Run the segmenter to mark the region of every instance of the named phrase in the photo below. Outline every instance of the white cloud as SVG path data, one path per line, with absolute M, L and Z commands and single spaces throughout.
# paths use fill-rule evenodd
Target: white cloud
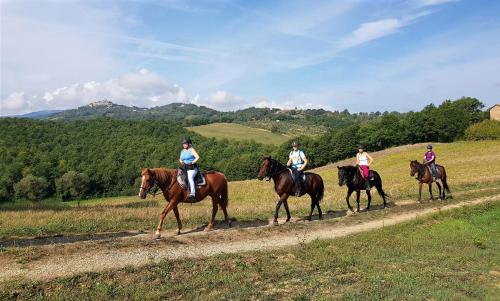
M 417 2 L 417 6 L 422 7 L 427 6 L 431 6 L 443 4 L 453 2 L 457 2 L 461 0 L 418 0 Z
M 382 37 L 396 33 L 404 24 L 400 20 L 393 18 L 389 18 L 371 22 L 363 23 L 348 37 L 344 39 L 341 43 L 340 48 L 343 49 L 353 47 Z
M 98 100 L 107 99 L 116 103 L 131 106 L 133 105 L 142 107 L 159 106 L 174 102 L 184 102 L 188 101 L 188 96 L 183 88 L 177 85 L 169 83 L 166 79 L 155 73 L 142 68 L 139 72 L 126 74 L 118 78 L 101 82 L 93 81 L 82 83 L 78 83 L 37 94 L 28 94 L 24 92 L 16 92 L 12 93 L 0 102 L 1 114 L 3 115 L 24 113 L 35 110 L 50 109 L 65 109 L 74 108 Z

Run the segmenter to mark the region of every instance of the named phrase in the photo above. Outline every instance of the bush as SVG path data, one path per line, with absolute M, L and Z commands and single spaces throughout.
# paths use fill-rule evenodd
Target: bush
M 84 197 L 89 190 L 89 185 L 90 181 L 87 175 L 74 171 L 70 171 L 66 173 L 56 182 L 58 195 L 64 200 L 75 199 L 80 199 Z
M 496 140 L 500 139 L 500 121 L 490 120 L 485 120 L 481 122 L 473 124 L 466 129 L 465 134 L 465 138 L 468 140 Z
M 47 196 L 49 187 L 49 183 L 45 178 L 41 177 L 36 177 L 32 175 L 28 175 L 22 179 L 17 183 L 14 186 L 15 193 L 17 198 L 26 198 L 30 200 L 37 201 L 42 199 Z

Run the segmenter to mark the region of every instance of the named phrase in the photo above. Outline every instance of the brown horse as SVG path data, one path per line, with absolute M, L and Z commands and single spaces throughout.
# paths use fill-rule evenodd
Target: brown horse
M 410 176 L 414 177 L 413 176 L 417 175 L 416 178 L 419 182 L 419 197 L 418 201 L 421 202 L 422 190 L 422 186 L 424 183 L 429 185 L 430 200 L 434 200 L 432 190 L 432 186 L 433 180 L 432 173 L 429 166 L 425 164 L 420 163 L 416 160 L 412 160 L 414 161 L 410 161 Z M 436 184 L 439 190 L 439 199 L 443 200 L 446 199 L 445 190 L 450 194 L 450 198 L 452 198 L 451 193 L 449 187 L 447 183 L 447 177 L 446 172 L 444 167 L 436 164 L 436 168 L 438 172 L 438 180 L 442 180 L 443 188 L 442 190 L 441 185 L 437 180 Z
M 167 203 L 166 206 L 160 215 L 160 218 L 155 235 L 156 239 L 160 238 L 163 221 L 170 210 L 173 210 L 178 225 L 177 234 L 180 234 L 182 227 L 178 209 L 177 207 L 179 203 L 193 203 L 200 202 L 208 196 L 212 197 L 212 217 L 208 225 L 205 229 L 207 231 L 213 229 L 216 214 L 218 210 L 218 205 L 220 205 L 223 212 L 226 223 L 230 226 L 230 222 L 228 218 L 227 210 L 228 202 L 228 184 L 224 174 L 217 172 L 209 172 L 203 173 L 207 184 L 201 187 L 197 190 L 195 199 L 188 201 L 188 192 L 181 187 L 177 180 L 177 169 L 154 168 L 154 169 L 144 168 L 141 173 L 142 179 L 139 195 L 140 198 L 145 199 L 148 193 L 151 193 L 151 189 L 156 185 L 161 189 Z
M 294 189 L 294 182 L 288 168 L 270 156 L 262 159 L 257 179 L 262 180 L 267 177 L 269 181 L 273 179 L 275 186 L 275 190 L 278 196 L 273 223 L 277 226 L 278 213 L 282 204 L 284 205 L 287 214 L 287 218 L 286 222 L 289 222 L 291 218 L 287 200 L 290 195 L 293 195 Z M 317 174 L 307 172 L 305 183 L 300 192 L 300 196 L 307 194 L 311 197 L 311 210 L 307 220 L 311 220 L 313 209 L 317 207 L 319 215 L 319 219 L 322 219 L 322 212 L 320 206 L 320 201 L 322 200 L 324 192 L 324 184 L 322 178 Z

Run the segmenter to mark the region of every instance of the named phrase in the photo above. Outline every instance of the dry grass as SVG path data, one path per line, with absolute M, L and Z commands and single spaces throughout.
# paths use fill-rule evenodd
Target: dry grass
M 156 225 L 158 216 L 165 202 L 161 195 L 154 199 L 140 200 L 136 197 L 119 197 L 86 201 L 79 204 L 75 202 L 55 205 L 41 204 L 28 206 L 15 204 L 8 204 L 0 207 L 0 237 L 48 235 L 59 233 L 90 233 L 110 231 L 137 230 L 152 230 Z M 500 170 L 493 166 L 494 162 L 500 162 L 500 141 L 485 141 L 483 142 L 459 142 L 448 144 L 436 144 L 435 148 L 438 158 L 438 162 L 446 167 L 452 192 L 500 184 Z M 397 151 L 388 151 L 377 156 L 373 168 L 381 174 L 385 190 L 396 200 L 411 198 L 416 198 L 417 190 L 416 181 L 409 176 L 409 161 L 413 159 L 421 160 L 425 149 L 421 147 L 404 147 Z M 269 219 L 274 211 L 276 197 L 272 182 L 249 180 L 229 183 L 230 195 L 229 214 L 239 220 Z M 323 211 L 345 209 L 345 187 L 338 187 L 337 170 L 333 165 L 327 168 L 318 169 L 318 173 L 323 177 L 326 185 L 325 197 L 322 203 Z M 181 217 L 185 226 L 200 226 L 208 221 L 211 211 L 211 202 L 207 200 L 197 204 L 181 204 L 180 209 Z M 293 216 L 304 215 L 308 212 L 310 204 L 309 198 L 299 198 L 291 197 L 290 206 Z M 173 215 L 168 215 L 165 227 L 172 229 L 175 225 Z M 381 204 L 381 199 L 376 195 L 372 204 Z

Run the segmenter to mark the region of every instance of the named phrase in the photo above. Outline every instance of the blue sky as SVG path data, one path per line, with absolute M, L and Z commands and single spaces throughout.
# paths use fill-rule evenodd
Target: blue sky
M 393 1 L 387 0 L 295 1 L 31 1 L 1 1 L 1 116 L 55 108 L 71 108 L 105 98 L 117 103 L 149 107 L 180 101 L 201 104 L 223 110 L 231 110 L 251 106 L 318 108 L 357 111 L 418 110 L 430 102 L 436 103 L 465 96 L 477 97 L 488 106 L 500 101 L 500 1 L 470 0 L 421 0 Z

